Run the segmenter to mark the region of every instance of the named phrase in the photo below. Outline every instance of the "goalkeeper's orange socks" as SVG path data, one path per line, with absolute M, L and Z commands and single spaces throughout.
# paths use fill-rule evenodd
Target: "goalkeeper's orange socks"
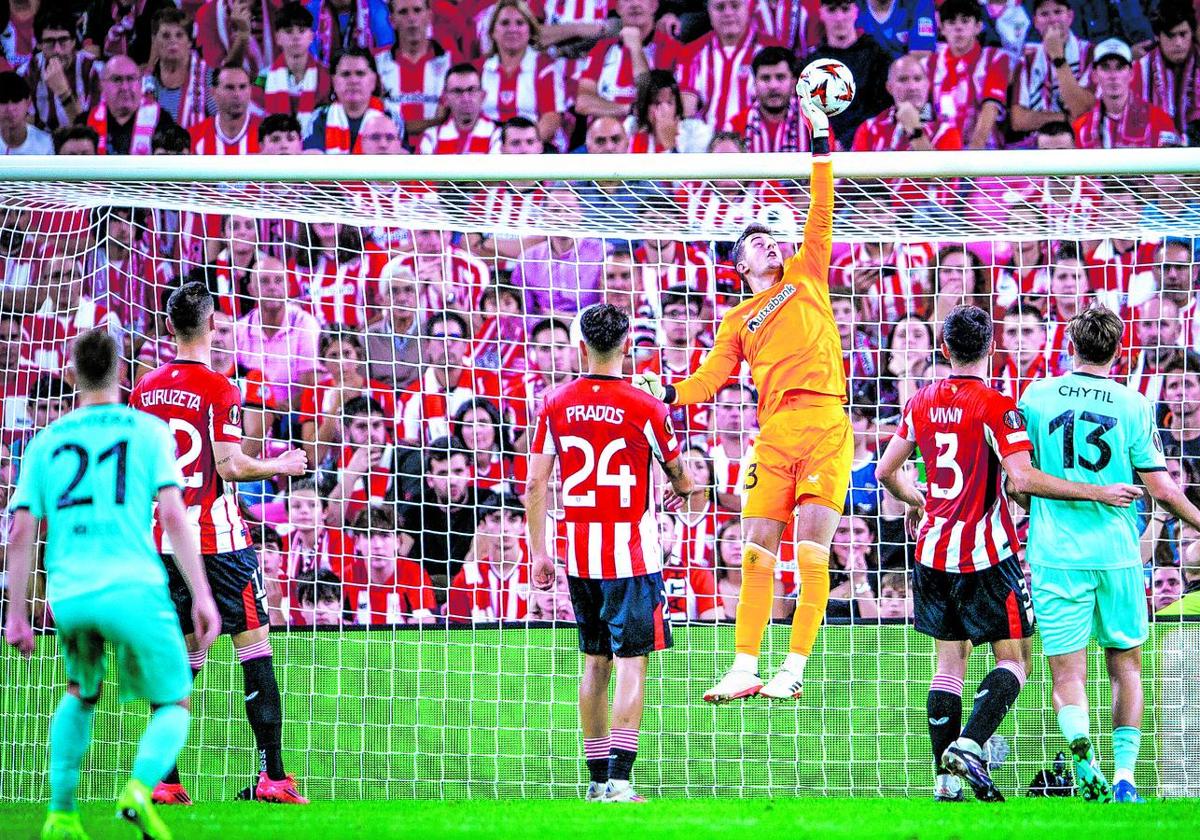
M 830 554 L 828 549 L 812 541 L 801 541 L 796 545 L 797 569 L 800 586 L 798 601 L 794 615 L 790 640 L 790 652 L 807 658 L 811 653 L 820 626 L 824 618 L 830 593 L 829 562 Z
M 776 556 L 761 546 L 749 542 L 744 545 L 742 556 L 742 578 L 736 615 L 735 636 L 735 646 L 736 654 L 734 668 L 757 672 L 757 658 L 760 651 L 763 634 L 770 620 L 774 596 Z

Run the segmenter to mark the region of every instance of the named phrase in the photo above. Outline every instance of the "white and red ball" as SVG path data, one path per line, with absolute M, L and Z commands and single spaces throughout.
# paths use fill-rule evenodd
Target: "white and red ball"
M 835 59 L 817 59 L 807 65 L 801 72 L 797 85 L 798 92 L 803 85 L 811 92 L 812 98 L 821 109 L 830 117 L 844 112 L 854 99 L 856 87 L 852 73 L 845 64 Z

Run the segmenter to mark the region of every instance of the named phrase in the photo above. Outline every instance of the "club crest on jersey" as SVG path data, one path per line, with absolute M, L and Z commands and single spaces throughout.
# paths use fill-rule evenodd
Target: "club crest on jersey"
M 1024 421 L 1022 416 L 1018 410 L 1010 410 L 1005 413 L 1003 417 L 1003 421 L 1006 427 L 1014 430 L 1018 430 L 1024 428 Z
M 747 329 L 753 333 L 781 306 L 796 292 L 796 287 L 789 283 L 784 286 L 780 291 L 767 302 L 765 306 L 747 321 Z

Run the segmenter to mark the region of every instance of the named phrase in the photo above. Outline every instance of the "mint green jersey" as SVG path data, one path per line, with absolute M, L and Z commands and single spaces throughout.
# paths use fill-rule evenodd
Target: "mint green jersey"
M 1036 381 L 1029 385 L 1018 405 L 1024 415 L 1038 467 L 1052 476 L 1083 483 L 1102 485 L 1134 482 L 1136 473 L 1167 469 L 1150 402 L 1140 393 L 1108 378 L 1075 372 L 1058 377 Z M 1140 523 L 1136 504 L 1120 509 L 1094 502 L 1058 501 L 1033 497 L 1026 559 L 1030 564 L 1062 569 L 1107 570 L 1142 564 L 1139 548 Z
M 166 587 L 165 571 L 153 538 L 153 505 L 161 488 L 172 486 L 181 487 L 183 479 L 176 462 L 174 438 L 164 421 L 126 406 L 100 405 L 73 410 L 38 433 L 26 448 L 11 509 L 24 508 L 47 525 L 45 558 L 49 600 L 71 598 L 138 583 Z

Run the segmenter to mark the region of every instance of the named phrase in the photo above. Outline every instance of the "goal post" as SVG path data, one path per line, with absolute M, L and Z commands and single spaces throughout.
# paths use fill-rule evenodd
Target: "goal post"
M 743 294 L 728 248 L 749 222 L 766 222 L 790 248 L 800 244 L 808 201 L 808 154 L 637 155 L 0 158 L 0 370 L 4 383 L 0 455 L 0 497 L 9 499 L 27 440 L 75 399 L 64 377 L 73 335 L 103 325 L 122 337 L 127 385 L 174 354 L 163 311 L 165 296 L 185 279 L 207 282 L 218 303 L 214 364 L 241 386 L 246 431 L 257 453 L 304 447 L 314 467 L 314 483 L 241 485 L 242 509 L 263 557 L 268 620 L 284 705 L 284 761 L 311 798 L 577 797 L 586 781 L 575 698 L 582 666 L 563 579 L 545 595 L 530 589 L 519 532 L 530 424 L 548 390 L 579 373 L 571 326 L 579 307 L 604 299 L 630 310 L 634 344 L 627 368 L 679 379 L 704 356 L 719 317 Z M 710 404 L 675 412 L 690 471 L 713 490 L 711 506 L 696 517 L 660 517 L 675 648 L 652 658 L 635 783 L 649 797 L 928 796 L 933 781 L 924 702 L 934 664 L 931 642 L 911 629 L 911 549 L 900 505 L 875 486 L 871 458 L 885 446 L 908 394 L 948 370 L 936 350 L 942 317 L 960 301 L 990 308 L 998 325 L 994 385 L 1011 393 L 1070 365 L 1062 326 L 1078 308 L 1098 302 L 1118 310 L 1129 326 L 1116 373 L 1155 402 L 1171 471 L 1192 492 L 1200 488 L 1200 150 L 835 153 L 835 223 L 830 285 L 844 351 L 857 453 L 850 497 L 833 546 L 833 596 L 798 705 L 704 705 L 699 697 L 729 664 L 738 583 L 740 479 L 756 433 L 753 389 L 743 370 Z M 1147 705 L 1138 787 L 1160 796 L 1200 796 L 1200 722 L 1193 707 L 1200 622 L 1156 617 L 1145 653 Z M 180 765 L 194 799 L 231 799 L 258 771 L 235 655 L 222 638 L 196 681 L 193 732 Z M 0 801 L 45 799 L 48 723 L 64 681 L 54 635 L 44 634 L 31 661 L 0 651 Z M 1060 749 L 1045 661 L 1035 645 L 1035 664 L 1019 702 L 988 751 L 1006 795 L 1050 778 Z M 1142 517 L 1148 611 L 1199 611 L 1200 536 L 1148 507 Z M 120 790 L 146 711 L 106 692 L 84 769 L 84 798 L 112 798 Z M 782 548 L 775 617 L 762 653 L 768 669 L 784 656 L 797 582 L 789 537 Z M 1091 715 L 1105 769 L 1111 768 L 1110 703 L 1101 655 L 1089 656 Z M 36 587 L 34 623 L 50 630 L 54 618 Z M 987 670 L 989 653 L 977 652 L 966 682 L 972 688 Z

